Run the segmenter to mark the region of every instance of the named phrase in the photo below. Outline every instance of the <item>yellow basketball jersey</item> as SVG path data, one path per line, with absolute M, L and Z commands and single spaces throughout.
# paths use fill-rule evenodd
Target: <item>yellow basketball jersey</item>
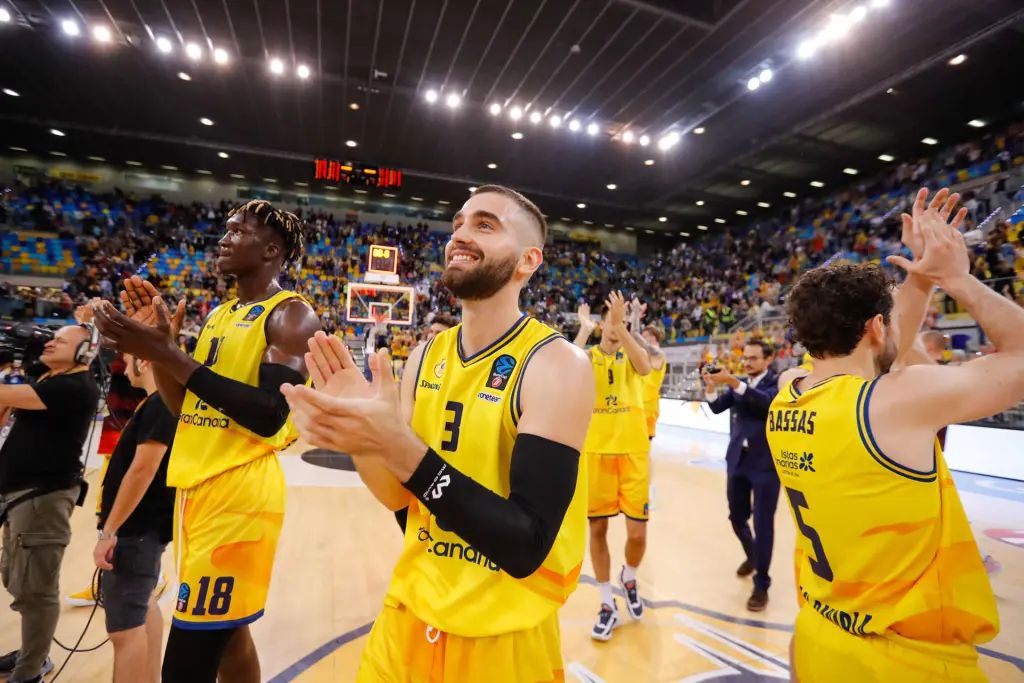
M 609 356 L 598 345 L 590 347 L 589 352 L 594 374 L 596 390 L 595 404 L 584 448 L 584 452 L 607 453 L 634 453 L 648 450 L 649 444 L 643 398 L 643 377 L 637 373 L 622 349 Z
M 296 434 L 290 420 L 272 437 L 262 437 L 252 432 L 203 401 L 191 391 L 186 391 L 180 414 L 168 467 L 168 485 L 177 488 L 189 488 L 226 471 L 282 449 L 296 439 Z M 195 359 L 218 374 L 254 386 L 258 386 L 260 365 L 267 346 L 265 328 L 266 320 L 277 304 L 300 295 L 284 290 L 260 302 L 239 306 L 237 300 L 231 300 L 219 306 L 211 313 L 200 334 L 194 354 Z
M 949 471 L 936 440 L 934 468 L 926 472 L 912 470 L 893 461 L 880 451 L 872 433 L 868 410 L 876 382 L 849 375 L 837 375 L 800 391 L 792 382 L 783 387 L 771 405 L 767 425 L 768 442 L 797 527 L 798 600 L 852 635 L 895 633 L 907 638 L 941 644 L 981 643 L 992 639 L 999 629 L 996 607 L 981 557 Z
M 658 413 L 660 397 L 660 389 L 667 371 L 667 361 L 659 368 L 653 368 L 649 374 L 641 377 L 644 407 L 646 412 L 651 413 Z
M 532 628 L 554 613 L 576 588 L 586 545 L 586 462 L 581 458 L 576 490 L 551 551 L 538 570 L 525 579 L 515 579 L 504 572 L 484 554 L 449 530 L 417 500 L 410 504 L 403 551 L 396 566 L 385 602 L 391 606 L 405 605 L 417 618 L 445 632 L 467 637 L 487 637 Z M 416 433 L 452 466 L 505 498 L 510 494 L 510 462 L 521 411 L 521 376 L 534 352 L 550 343 L 568 343 L 556 331 L 524 315 L 513 327 L 493 343 L 467 358 L 461 351 L 461 325 L 441 333 L 428 343 L 415 377 L 416 387 L 412 425 Z

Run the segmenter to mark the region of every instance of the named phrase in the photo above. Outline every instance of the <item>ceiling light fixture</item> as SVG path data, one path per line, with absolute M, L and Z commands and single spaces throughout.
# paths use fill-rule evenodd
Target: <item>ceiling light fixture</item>
M 304 80 L 308 79 L 311 73 L 310 69 L 307 65 L 303 64 L 299 64 L 296 69 L 296 74 L 300 79 Z
M 358 143 L 354 140 L 345 140 L 345 145 L 350 148 L 354 148 L 357 147 Z
M 202 56 L 202 50 L 198 44 L 194 43 L 188 43 L 185 48 L 185 52 L 188 58 L 194 61 L 198 61 Z
M 614 183 L 610 183 L 606 185 L 606 186 L 608 190 L 616 190 L 618 185 Z
M 892 155 L 886 154 L 880 154 L 877 158 L 881 161 L 886 162 L 886 163 L 894 161 L 894 157 Z
M 963 64 L 967 60 L 967 56 L 961 53 L 948 60 L 948 64 L 953 66 L 957 66 Z
M 562 122 L 562 118 L 558 115 L 552 115 L 549 119 L 549 124 L 552 128 L 556 128 L 560 127 Z
M 53 128 L 48 132 L 55 136 L 62 137 L 66 136 L 64 132 L 58 129 L 54 128 Z
M 487 167 L 492 170 L 497 169 L 497 164 L 495 163 L 489 163 L 488 162 Z
M 20 93 L 12 89 L 6 88 L 4 88 L 2 92 L 6 95 L 13 97 L 19 97 Z
M 294 185 L 301 187 L 308 187 L 308 183 L 299 181 L 295 181 L 297 182 L 294 182 Z
M 744 210 L 740 209 L 737 209 L 735 213 L 740 216 L 747 216 L 748 212 Z
M 705 204 L 704 200 L 698 200 L 694 203 L 698 206 L 702 206 Z
M 178 167 L 171 165 L 161 165 L 161 168 L 165 170 L 175 171 L 178 170 Z
M 212 171 L 204 169 L 196 169 L 196 173 L 198 173 L 204 175 L 211 175 Z
M 476 191 L 478 187 L 474 186 L 470 186 L 468 189 L 470 193 L 472 193 Z
M 112 36 L 109 28 L 104 25 L 98 25 L 93 27 L 92 33 L 94 38 L 97 42 L 106 43 L 111 42 Z
M 513 132 L 511 135 L 512 139 L 516 140 L 520 140 L 524 137 L 523 133 L 519 132 Z
M 245 176 L 241 174 L 231 173 L 233 174 L 229 174 L 231 178 L 239 179 L 243 179 L 246 177 Z
M 804 60 L 811 58 L 817 51 L 820 44 L 818 38 L 815 37 L 802 40 L 797 47 L 797 57 Z
M 570 131 L 575 132 L 579 131 L 581 128 L 581 123 L 577 119 L 573 119 L 569 124 Z
M 595 136 L 599 131 L 599 127 L 597 123 L 593 123 L 588 124 L 586 131 L 590 136 Z
M 67 155 L 66 153 L 58 151 L 50 151 L 49 154 L 53 156 L 60 157 L 66 157 Z
M 628 131 L 623 132 L 621 137 L 623 142 L 629 144 L 633 142 L 634 138 L 634 134 L 630 131 L 626 130 Z
M 759 72 L 758 77 L 759 81 L 763 84 L 765 84 L 771 81 L 773 77 L 773 71 L 769 68 L 764 68 Z
M 644 147 L 648 146 L 650 142 L 650 137 L 645 134 L 640 136 L 639 140 L 639 144 Z
M 99 162 L 104 162 L 107 160 L 103 157 L 97 156 L 88 156 L 87 159 L 92 161 Z
M 271 183 L 276 183 L 278 182 L 276 178 L 264 178 L 262 179 L 264 182 Z
M 414 201 L 418 201 L 422 203 L 423 199 L 422 197 L 412 196 L 409 198 Z
M 367 194 L 368 192 L 367 190 L 359 189 L 354 189 L 354 192 L 358 194 Z
M 62 30 L 66 35 L 74 37 L 80 35 L 80 30 L 78 25 L 73 19 L 64 19 L 61 23 Z
M 173 49 L 173 43 L 167 38 L 163 36 L 158 36 L 155 41 L 156 46 L 159 52 L 166 54 L 172 53 Z
M 720 218 L 716 218 L 713 220 L 717 223 L 721 224 L 725 224 L 726 223 L 725 219 Z
M 986 126 L 987 124 L 985 121 L 977 119 L 973 119 L 966 124 L 971 127 L 980 128 Z
M 212 119 L 205 117 L 203 117 L 199 119 L 199 121 L 202 125 L 208 126 L 212 126 L 214 125 L 214 121 Z
M 451 93 L 446 97 L 445 102 L 446 106 L 451 109 L 457 109 L 461 104 L 461 97 L 455 93 Z
M 930 137 L 926 137 L 921 140 L 922 144 L 931 145 L 937 145 L 939 141 L 937 139 Z
M 790 198 L 795 198 L 798 196 L 794 193 L 789 191 L 787 191 L 783 193 L 785 197 Z
M 749 179 L 743 179 L 739 182 L 741 186 L 749 186 L 751 182 Z
M 179 72 L 178 71 L 177 76 L 180 80 L 186 81 L 190 81 L 192 80 L 190 75 L 185 72 Z
M 577 203 L 576 207 L 579 209 L 584 209 L 586 208 L 586 204 L 584 203 Z
M 751 77 L 747 82 L 747 89 L 751 91 L 756 91 L 760 87 L 761 81 L 756 77 Z
M 655 234 L 655 231 L 650 229 L 645 229 L 645 233 L 650 234 Z
M 705 127 L 701 126 L 700 126 L 691 131 L 696 135 L 701 135 L 705 133 L 706 131 Z
M 9 23 L 11 20 L 11 15 L 9 11 L 5 8 L 0 7 L 0 23 Z
M 674 131 L 667 134 L 660 138 L 658 142 L 658 148 L 663 151 L 665 151 L 676 145 L 681 138 L 680 134 Z
M 517 106 L 513 106 L 513 107 L 509 109 L 509 116 L 513 121 L 517 121 L 522 117 L 523 111 L 521 107 Z
M 269 62 L 269 69 L 272 74 L 276 75 L 280 75 L 284 73 L 285 68 L 284 63 L 280 58 L 274 57 Z
M 496 116 L 500 114 L 502 110 L 501 104 L 496 103 L 492 103 L 489 108 L 490 114 Z
M 679 235 L 685 237 L 689 237 L 691 233 L 687 232 L 679 232 Z
M 664 216 L 662 216 L 658 218 L 658 221 L 663 223 L 668 221 L 668 218 Z
M 858 170 L 854 168 L 850 167 L 847 167 L 843 169 L 843 173 L 849 175 L 856 175 L 858 174 Z
M 857 5 L 850 13 L 850 17 L 853 22 L 858 23 L 864 19 L 867 15 L 867 8 L 862 5 Z
M 643 162 L 645 166 L 652 166 L 656 163 L 654 159 L 648 159 Z
M 809 182 L 809 184 L 814 187 L 818 188 L 822 188 L 825 184 L 821 181 L 815 180 Z
M 126 159 L 125 164 L 131 166 L 141 167 L 143 164 L 140 162 L 132 160 L 127 160 Z
M 757 205 L 762 208 L 770 208 L 770 204 L 768 202 L 760 201 Z
M 543 119 L 543 115 L 538 111 L 532 111 L 529 117 L 530 122 L 536 125 L 540 123 Z
M 709 229 L 708 226 L 704 225 L 698 225 L 697 227 L 699 230 L 706 231 Z
M 349 105 L 349 109 L 355 111 L 359 110 L 360 109 L 360 105 L 356 102 L 351 102 Z
M 229 55 L 225 49 L 217 47 L 213 51 L 213 56 L 215 63 L 222 65 L 228 64 L 229 59 Z
M 229 158 L 229 154 L 225 152 L 221 151 L 222 152 L 218 152 L 218 157 L 222 159 L 227 159 Z

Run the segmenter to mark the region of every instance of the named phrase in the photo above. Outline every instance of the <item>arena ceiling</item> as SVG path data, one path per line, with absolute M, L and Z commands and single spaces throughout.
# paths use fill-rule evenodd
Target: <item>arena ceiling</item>
M 471 186 L 495 181 L 523 189 L 552 218 L 652 231 L 667 237 L 693 239 L 779 211 L 796 197 L 820 195 L 855 180 L 844 168 L 869 176 L 881 169 L 880 153 L 905 161 L 935 151 L 920 141 L 927 135 L 945 144 L 979 136 L 966 122 L 981 119 L 989 130 L 1020 116 L 1024 92 L 1016 65 L 1024 51 L 1024 8 L 1018 0 L 941 3 L 922 0 L 0 0 L 11 20 L 0 24 L 0 86 L 19 95 L 0 96 L 0 144 L 40 154 L 59 152 L 84 163 L 92 155 L 115 165 L 137 160 L 150 172 L 245 176 L 247 183 L 289 191 L 317 190 L 312 159 L 322 157 L 397 168 L 405 172 L 402 190 L 369 190 L 450 213 Z M 797 57 L 797 45 L 825 30 L 832 36 L 808 59 Z M 768 68 L 773 77 L 753 91 L 746 84 Z M 96 26 L 107 27 L 109 42 L 96 40 Z M 80 28 L 76 37 L 61 29 L 67 20 Z M 185 54 L 190 42 L 201 52 L 197 61 Z M 157 38 L 166 38 L 170 53 L 157 50 Z M 952 67 L 947 60 L 962 53 L 967 61 Z M 222 49 L 226 64 L 215 63 L 214 48 Z M 272 59 L 279 59 L 283 74 L 270 71 Z

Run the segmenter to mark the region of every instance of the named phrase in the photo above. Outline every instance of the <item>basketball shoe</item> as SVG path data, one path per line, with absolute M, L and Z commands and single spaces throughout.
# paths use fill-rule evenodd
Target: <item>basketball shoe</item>
M 642 619 L 644 609 L 642 600 L 638 594 L 637 583 L 635 579 L 628 581 L 625 580 L 625 567 L 623 567 L 619 576 L 620 583 L 625 599 L 627 610 L 632 619 L 637 620 Z
M 594 640 L 603 641 L 611 640 L 612 632 L 619 624 L 619 619 L 616 602 L 613 600 L 613 605 L 602 604 L 597 620 L 591 632 L 591 636 Z

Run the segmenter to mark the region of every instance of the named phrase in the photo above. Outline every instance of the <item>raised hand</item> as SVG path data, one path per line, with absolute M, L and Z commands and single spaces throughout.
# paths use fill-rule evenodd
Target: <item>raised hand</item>
M 122 314 L 110 302 L 102 301 L 93 306 L 94 322 L 101 333 L 116 349 L 144 360 L 155 361 L 167 350 L 172 338 L 172 316 L 158 295 L 152 300 L 154 324 L 146 324 Z
M 605 302 L 609 310 L 609 325 L 613 328 L 623 325 L 625 321 L 627 305 L 623 295 L 618 291 L 612 291 L 609 295 Z
M 333 397 L 368 397 L 372 395 L 372 388 L 356 365 L 347 347 L 337 336 L 327 334 L 319 330 L 308 342 L 309 351 L 305 355 L 305 362 L 316 390 Z
M 156 324 L 158 320 L 155 302 L 163 299 L 159 291 L 152 283 L 136 275 L 125 279 L 124 284 L 125 289 L 120 293 L 120 299 L 127 315 L 131 319 L 142 324 L 152 326 Z M 175 339 L 179 333 L 183 323 L 185 312 L 185 299 L 183 298 L 177 302 L 173 312 L 169 317 L 168 333 Z
M 905 270 L 909 274 L 913 274 L 928 278 L 938 285 L 953 279 L 968 275 L 970 271 L 970 258 L 964 237 L 957 228 L 963 218 L 960 211 L 951 222 L 947 222 L 948 212 L 944 216 L 940 210 L 929 208 L 921 216 L 917 222 L 923 245 L 920 256 L 911 261 L 901 256 L 891 256 L 887 258 L 888 262 Z
M 933 197 L 926 209 L 926 202 L 929 192 L 928 188 L 922 187 L 916 195 L 911 214 L 904 213 L 901 215 L 902 223 L 901 241 L 908 248 L 915 259 L 919 258 L 923 252 L 924 244 L 920 228 L 920 222 L 926 210 L 932 210 L 937 211 L 942 220 L 947 221 L 961 198 L 959 193 L 950 193 L 948 188 L 942 188 Z M 958 230 L 967 214 L 967 208 L 961 208 L 954 218 L 951 226 Z
M 592 332 L 598 325 L 592 320 L 591 315 L 590 307 L 588 303 L 581 303 L 578 308 L 577 313 L 581 328 L 585 329 Z

